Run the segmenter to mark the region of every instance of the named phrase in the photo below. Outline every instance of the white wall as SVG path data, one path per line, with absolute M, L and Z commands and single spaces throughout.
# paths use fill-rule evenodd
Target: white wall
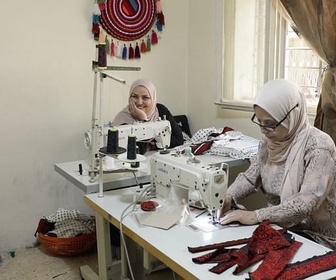
M 83 193 L 53 170 L 54 163 L 72 161 L 86 158 L 87 154 L 83 144 L 83 133 L 90 128 L 92 99 L 93 75 L 91 64 L 95 56 L 95 43 L 91 34 L 91 16 L 93 1 L 69 0 L 46 1 L 0 1 L 0 22 L 2 28 L 0 50 L 1 57 L 0 70 L 1 77 L 0 88 L 1 95 L 0 110 L 1 129 L 0 152 L 1 183 L 0 208 L 0 252 L 32 245 L 35 240 L 34 233 L 39 219 L 44 215 L 55 213 L 58 208 L 77 209 L 83 212 L 91 212 L 83 202 Z M 129 83 L 139 77 L 149 77 L 157 86 L 159 102 L 166 104 L 174 114 L 186 113 L 187 72 L 188 22 L 188 1 L 172 0 L 162 0 L 163 10 L 167 22 L 158 45 L 152 47 L 151 53 L 144 56 L 138 61 L 123 63 L 119 60 L 108 60 L 109 65 L 141 66 L 142 70 L 136 73 L 126 72 L 114 74 L 126 79 L 127 87 L 106 79 L 104 90 L 106 94 L 106 117 L 112 119 L 115 113 L 126 104 Z
M 95 56 L 95 43 L 91 34 L 91 14 L 93 1 L 74 0 L 70 1 L 60 0 L 56 1 L 47 0 L 43 1 L 0 1 L 2 34 L 0 72 L 1 76 L 0 89 L 1 93 L 0 114 L 2 132 L 0 143 L 1 190 L 0 201 L 0 252 L 32 245 L 35 240 L 34 234 L 38 221 L 42 216 L 56 212 L 58 208 L 75 209 L 85 212 L 91 211 L 83 202 L 83 193 L 53 170 L 54 163 L 73 161 L 86 158 L 87 154 L 83 144 L 83 133 L 90 128 L 91 122 L 93 75 L 91 64 Z M 202 128 L 212 126 L 219 127 L 230 126 L 254 137 L 260 137 L 260 130 L 249 122 L 251 114 L 218 108 L 214 103 L 217 92 L 216 19 L 216 2 L 200 0 L 162 0 L 166 24 L 158 45 L 153 47 L 151 53 L 135 61 L 108 60 L 109 65 L 139 66 L 143 69 L 139 72 L 113 72 L 116 76 L 126 79 L 127 86 L 106 79 L 104 83 L 105 105 L 105 119 L 110 120 L 126 103 L 129 85 L 135 78 L 144 77 L 152 79 L 157 86 L 159 102 L 166 104 L 174 114 L 187 113 L 193 133 Z
M 219 27 L 215 16 L 218 11 L 218 6 L 215 0 L 211 1 L 193 0 L 189 8 L 189 27 L 188 38 L 189 50 L 188 73 L 188 115 L 190 118 L 192 132 L 205 127 L 213 126 L 217 128 L 228 126 L 239 130 L 248 135 L 258 138 L 260 137 L 260 131 L 258 127 L 252 126 L 250 121 L 251 113 L 247 112 L 240 112 L 231 110 L 223 109 L 214 104 L 218 92 L 218 73 L 217 69 L 219 61 L 219 57 L 217 45 L 220 38 L 217 35 Z

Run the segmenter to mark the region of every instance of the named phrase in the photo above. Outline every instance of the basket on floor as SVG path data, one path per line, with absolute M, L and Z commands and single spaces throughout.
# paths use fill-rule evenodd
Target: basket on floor
M 94 246 L 96 246 L 96 233 L 92 231 L 92 233 L 80 235 L 81 236 L 65 238 L 53 237 L 40 233 L 38 234 L 41 244 L 48 252 L 56 255 L 67 256 L 73 256 L 81 254 L 93 249 Z

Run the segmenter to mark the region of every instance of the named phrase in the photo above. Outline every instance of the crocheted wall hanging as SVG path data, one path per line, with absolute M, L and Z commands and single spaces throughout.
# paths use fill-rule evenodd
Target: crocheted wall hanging
M 106 53 L 112 56 L 123 59 L 140 59 L 141 55 L 151 51 L 151 46 L 158 43 L 159 36 L 158 35 L 162 30 L 165 23 L 160 0 L 95 0 L 94 4 L 92 24 L 92 32 L 95 40 L 99 41 L 99 36 L 102 32 L 106 33 L 105 39 L 106 47 Z

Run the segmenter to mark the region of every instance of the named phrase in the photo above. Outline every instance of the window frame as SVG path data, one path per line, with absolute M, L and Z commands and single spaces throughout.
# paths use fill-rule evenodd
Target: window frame
M 234 38 L 235 28 L 235 14 L 236 4 L 235 0 L 216 0 L 216 25 L 218 34 L 217 38 L 220 38 L 216 44 L 216 56 L 219 57 L 217 65 L 217 90 L 218 94 L 216 98 L 215 104 L 219 106 L 223 109 L 227 109 L 252 112 L 253 110 L 252 102 L 239 100 L 234 100 L 234 68 L 235 46 L 234 40 L 224 40 L 227 38 Z M 270 80 L 284 77 L 285 67 L 286 44 L 287 24 L 286 20 L 272 4 L 272 0 L 268 0 L 265 4 L 265 26 L 264 47 L 265 52 L 264 57 L 264 68 L 259 80 L 256 82 L 256 86 L 255 92 L 261 85 Z M 316 115 L 316 107 L 311 105 L 308 109 L 308 115 Z

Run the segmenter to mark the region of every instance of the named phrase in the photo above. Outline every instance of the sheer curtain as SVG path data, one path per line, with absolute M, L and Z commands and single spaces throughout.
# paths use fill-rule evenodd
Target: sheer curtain
M 314 125 L 331 136 L 336 144 L 336 0 L 273 0 L 278 9 L 282 10 L 286 18 L 291 22 L 298 33 L 305 41 L 328 65 L 322 85 L 322 89 L 316 114 Z

